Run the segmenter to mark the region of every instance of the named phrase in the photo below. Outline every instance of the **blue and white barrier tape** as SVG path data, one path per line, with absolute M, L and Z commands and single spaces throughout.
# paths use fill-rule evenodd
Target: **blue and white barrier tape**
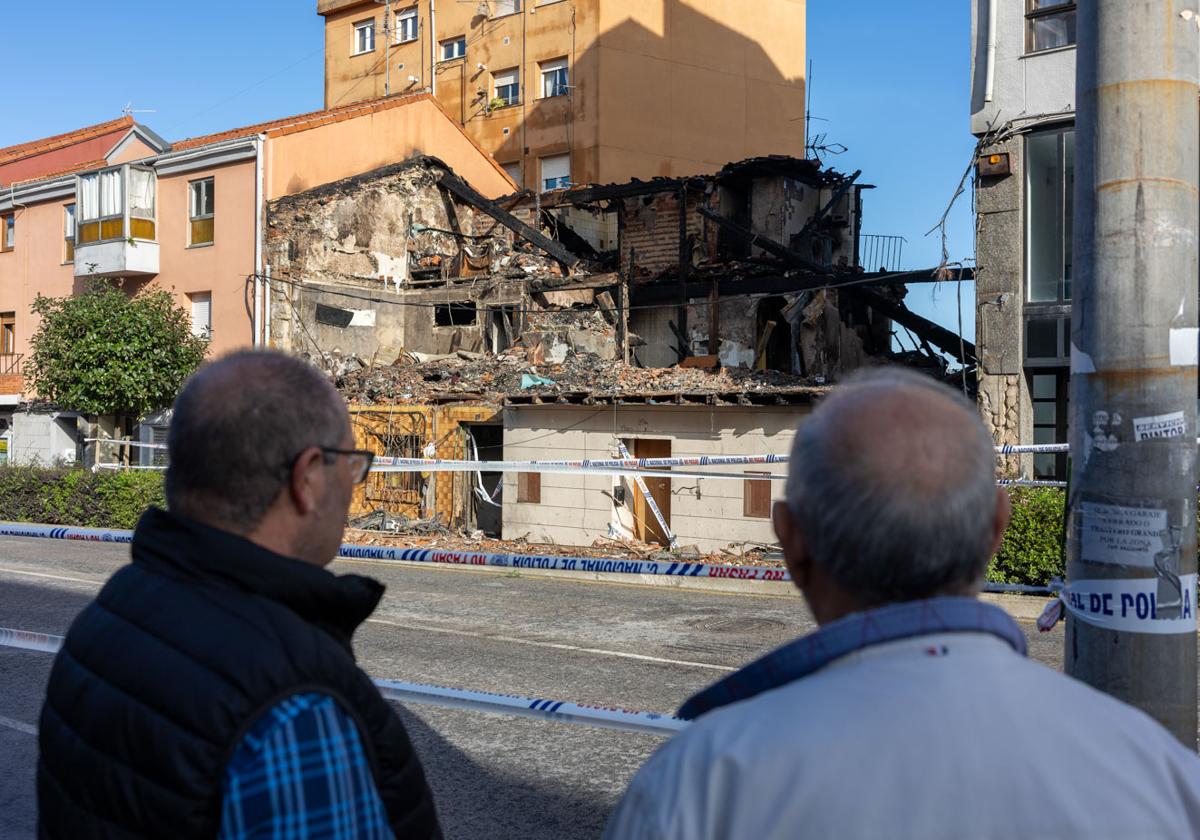
M 466 461 L 448 460 L 444 461 L 376 458 L 371 473 L 457 472 L 533 472 L 544 474 L 604 475 L 665 478 L 756 480 L 786 480 L 786 475 L 769 473 L 717 472 L 629 466 L 621 467 L 554 465 L 537 462 Z M 387 463 L 394 460 L 402 463 Z
M 372 679 L 383 696 L 394 701 L 526 717 L 648 734 L 670 736 L 686 728 L 688 722 L 673 716 L 614 707 L 580 704 L 559 700 L 452 688 L 434 685 L 384 679 Z M 0 627 L 0 646 L 55 654 L 62 646 L 63 636 Z
M 339 547 L 339 558 L 443 564 L 462 566 L 489 566 L 516 569 L 544 569 L 583 573 L 607 573 L 770 581 L 791 581 L 790 575 L 786 569 L 778 567 L 717 565 L 687 562 L 544 555 L 521 555 L 421 548 L 406 548 L 344 544 Z M 45 538 L 95 542 L 128 543 L 132 541 L 132 531 L 68 527 L 0 522 L 0 536 Z M 984 592 L 1050 592 L 1049 588 L 985 583 Z

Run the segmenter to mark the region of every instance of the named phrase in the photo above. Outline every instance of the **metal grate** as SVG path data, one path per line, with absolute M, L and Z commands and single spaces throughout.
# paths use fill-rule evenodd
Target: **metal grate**
M 422 412 L 382 412 L 360 411 L 352 414 L 355 438 L 378 455 L 387 457 L 420 458 L 426 435 L 426 418 Z M 415 518 L 419 517 L 425 482 L 420 472 L 393 472 L 389 473 L 371 473 L 364 487 L 364 500 L 368 508 L 381 509 Z
M 873 235 L 862 235 L 860 239 L 859 252 L 859 266 L 868 272 L 882 271 L 887 272 L 899 271 L 901 267 L 903 246 L 907 241 L 903 236 Z

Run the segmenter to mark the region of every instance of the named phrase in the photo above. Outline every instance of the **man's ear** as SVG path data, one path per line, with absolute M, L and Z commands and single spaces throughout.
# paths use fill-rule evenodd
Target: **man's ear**
M 320 449 L 314 446 L 303 451 L 291 471 L 288 489 L 289 497 L 299 516 L 306 516 L 317 508 L 321 495 L 321 490 L 324 482 L 323 455 Z
M 781 545 L 785 564 L 796 587 L 803 588 L 807 585 L 809 576 L 809 564 L 802 533 L 791 510 L 784 501 L 775 501 L 772 508 L 772 518 L 775 531 Z
M 991 548 L 988 558 L 994 557 L 1002 544 L 1004 534 L 1011 517 L 1011 504 L 1009 494 L 1004 487 L 998 485 L 996 503 L 993 515 Z

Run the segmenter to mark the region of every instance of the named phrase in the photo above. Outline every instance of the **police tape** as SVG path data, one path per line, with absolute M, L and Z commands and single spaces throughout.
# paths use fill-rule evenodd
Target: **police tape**
M 430 684 L 372 678 L 382 695 L 389 700 L 482 712 L 536 718 L 558 722 L 665 736 L 673 735 L 687 727 L 688 722 L 673 716 L 616 707 L 574 703 L 562 700 L 453 688 Z M 61 647 L 65 637 L 16 629 L 0 628 L 0 646 L 55 654 Z
M 1170 578 L 1157 576 L 1127 579 L 1081 579 L 1070 581 L 1057 592 L 1057 598 L 1047 604 L 1036 624 L 1042 632 L 1048 631 L 1067 613 L 1086 623 L 1111 631 L 1160 635 L 1195 633 L 1198 627 L 1196 609 L 1197 573 Z
M 121 446 L 127 446 L 160 450 L 168 450 L 167 444 L 160 444 L 121 439 L 103 438 L 84 438 L 84 442 L 93 442 L 109 444 L 113 444 Z
M 516 570 L 549 570 L 588 574 L 625 574 L 656 577 L 661 576 L 779 582 L 789 582 L 791 578 L 787 570 L 781 567 L 718 565 L 691 562 L 547 555 L 525 555 L 422 548 L 411 548 L 341 544 L 338 557 L 346 559 L 442 564 L 454 566 L 498 567 Z M 93 542 L 131 543 L 133 531 L 69 527 L 0 522 L 0 536 L 43 538 Z M 1049 593 L 1050 587 L 989 583 L 984 585 L 984 592 Z
M 1043 487 L 1054 488 L 1066 488 L 1067 482 L 1063 481 L 1036 479 L 1028 479 L 1020 478 L 1018 479 L 998 479 L 997 484 L 1004 487 L 1011 486 Z
M 629 466 L 619 467 L 566 465 L 534 461 L 480 461 L 405 459 L 377 457 L 371 469 L 371 473 L 462 472 L 531 472 L 547 474 L 605 475 L 662 478 L 724 479 L 745 480 L 786 480 L 787 476 L 783 474 L 732 472 L 726 473 L 677 469 Z

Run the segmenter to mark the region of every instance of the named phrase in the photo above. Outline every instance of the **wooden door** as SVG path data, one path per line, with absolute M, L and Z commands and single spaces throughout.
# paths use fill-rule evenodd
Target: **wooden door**
M 669 544 L 669 539 L 642 494 L 637 488 L 636 482 L 631 482 L 633 487 L 635 526 L 635 534 L 638 539 L 648 543 Z M 671 478 L 652 478 L 643 476 L 646 487 L 659 509 L 665 521 L 669 527 L 671 512 Z M 671 456 L 671 441 L 659 439 L 637 439 L 632 442 L 632 456 L 638 458 L 665 458 Z

